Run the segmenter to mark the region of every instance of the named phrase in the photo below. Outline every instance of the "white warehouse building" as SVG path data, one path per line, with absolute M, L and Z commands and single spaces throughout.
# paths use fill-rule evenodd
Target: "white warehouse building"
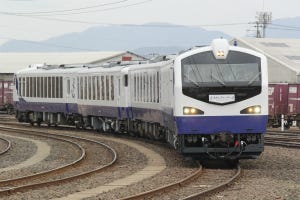
M 229 43 L 239 46 L 249 48 L 264 54 L 267 57 L 268 63 L 269 83 L 300 83 L 300 39 L 291 39 L 257 38 L 235 38 Z

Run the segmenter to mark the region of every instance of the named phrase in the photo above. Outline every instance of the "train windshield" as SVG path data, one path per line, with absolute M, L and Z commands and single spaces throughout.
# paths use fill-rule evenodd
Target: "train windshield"
M 226 60 L 216 60 L 212 52 L 206 52 L 193 55 L 182 60 L 182 87 L 183 94 L 202 101 L 209 102 L 209 95 L 220 94 L 230 94 L 235 96 L 234 102 L 240 101 L 255 96 L 261 92 L 261 69 L 260 58 L 242 52 L 230 51 Z

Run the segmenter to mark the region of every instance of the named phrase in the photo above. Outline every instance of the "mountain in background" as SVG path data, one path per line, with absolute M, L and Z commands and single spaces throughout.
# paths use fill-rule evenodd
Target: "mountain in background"
M 58 37 L 54 37 L 40 42 L 13 40 L 7 42 L 0 46 L 0 52 L 54 52 L 95 51 L 123 51 L 128 50 L 147 57 L 157 54 L 172 54 L 196 46 L 208 45 L 213 39 L 222 37 L 229 39 L 232 37 L 220 31 L 208 31 L 202 28 L 198 27 L 183 26 L 164 23 L 149 23 L 140 26 L 128 25 L 121 25 L 99 26 L 90 28 L 82 32 L 66 34 Z M 296 17 L 294 18 L 289 18 L 273 20 L 272 24 L 267 27 L 266 36 L 273 38 L 300 38 L 300 17 Z
M 65 51 L 120 51 L 129 50 L 141 55 L 154 54 L 171 54 L 198 45 L 209 45 L 212 39 L 222 37 L 228 39 L 232 37 L 224 33 L 217 31 L 208 31 L 199 27 L 182 26 L 162 23 L 150 23 L 139 26 L 121 25 L 99 26 L 90 28 L 83 32 L 66 34 L 58 37 L 51 38 L 47 40 L 39 42 L 27 41 L 12 40 L 0 46 L 0 52 L 42 52 Z
M 286 18 L 273 20 L 271 25 L 267 26 L 266 35 L 267 37 L 274 38 L 300 38 L 300 17 L 296 17 L 292 18 Z

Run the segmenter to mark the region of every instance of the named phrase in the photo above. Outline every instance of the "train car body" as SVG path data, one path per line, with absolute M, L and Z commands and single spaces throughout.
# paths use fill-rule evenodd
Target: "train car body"
M 38 68 L 24 70 L 16 73 L 16 85 L 15 100 L 17 111 L 17 117 L 20 121 L 39 122 L 62 124 L 71 122 L 78 127 L 85 128 L 89 127 L 99 131 L 126 133 L 137 136 L 166 141 L 185 156 L 203 159 L 211 158 L 222 159 L 256 158 L 263 150 L 263 134 L 266 130 L 268 111 L 268 89 L 267 66 L 266 58 L 259 53 L 246 49 L 229 45 L 225 39 L 217 39 L 212 42 L 211 46 L 197 48 L 181 54 L 173 58 L 151 63 L 126 65 L 121 64 L 108 68 L 104 66 L 81 68 L 59 68 L 51 70 Z M 50 82 L 55 84 L 50 89 L 46 87 Z
M 29 68 L 22 70 L 15 74 L 15 85 L 14 100 L 17 118 L 21 121 L 40 124 L 41 122 L 45 122 L 50 125 L 52 124 L 56 125 L 64 123 L 63 121 L 67 120 L 68 116 L 72 116 L 78 113 L 77 98 L 77 80 L 74 73 L 82 68 L 78 67 L 74 67 L 66 68 L 62 66 L 52 66 L 36 65 Z
M 119 66 L 111 68 L 99 67 L 90 68 L 82 70 L 76 74 L 78 82 L 78 98 L 77 102 L 78 108 L 78 113 L 83 117 L 83 121 L 76 125 L 79 127 L 91 127 L 96 130 L 102 130 L 106 131 L 111 129 L 113 125 L 120 120 L 127 119 L 128 115 L 127 104 L 128 104 L 126 95 L 127 91 L 125 85 L 125 77 L 123 71 L 126 70 L 124 66 Z

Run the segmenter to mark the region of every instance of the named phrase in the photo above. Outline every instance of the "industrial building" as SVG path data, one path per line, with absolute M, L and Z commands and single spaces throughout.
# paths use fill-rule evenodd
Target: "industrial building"
M 269 83 L 300 83 L 300 39 L 285 39 L 263 38 L 234 38 L 230 43 L 235 45 L 255 50 L 267 56 L 268 63 Z

